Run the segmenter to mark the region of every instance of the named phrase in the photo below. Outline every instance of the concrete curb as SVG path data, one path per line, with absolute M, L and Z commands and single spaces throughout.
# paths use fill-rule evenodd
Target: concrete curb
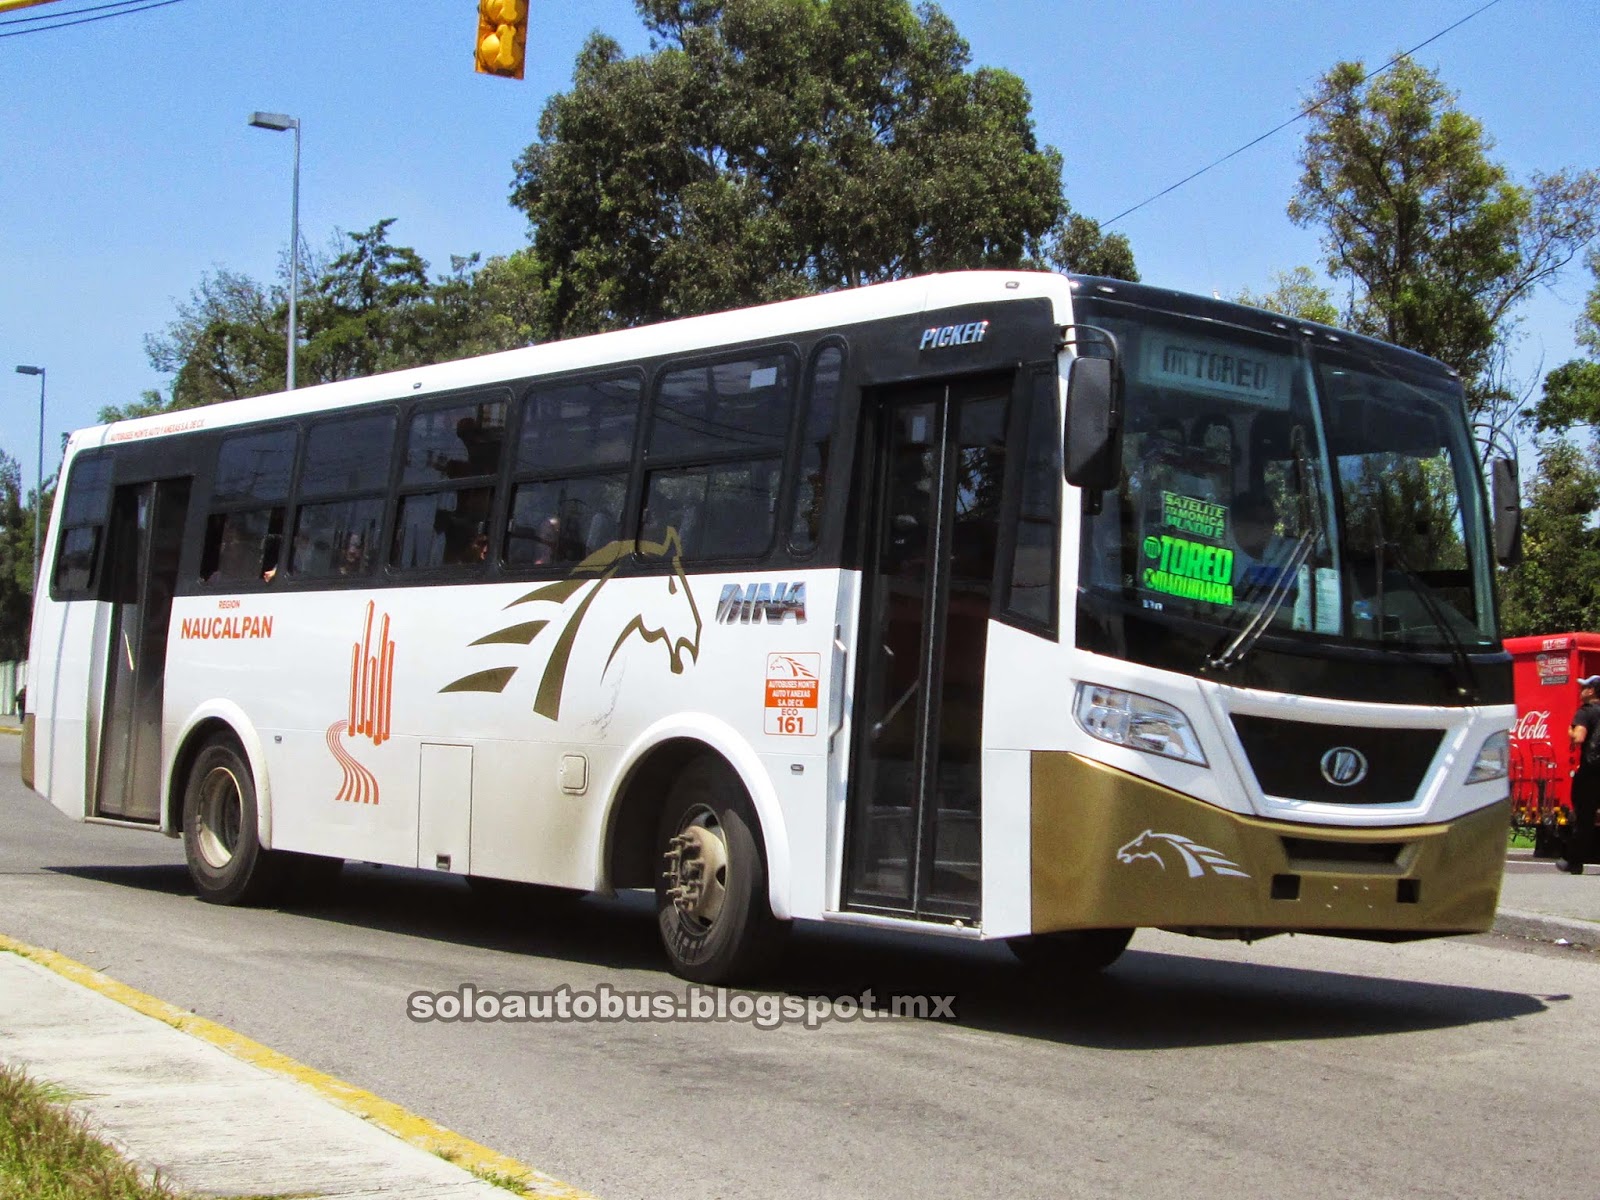
M 1600 923 L 1561 917 L 1529 911 L 1501 908 L 1497 913 L 1492 932 L 1547 942 L 1563 940 L 1572 945 L 1590 949 L 1600 949 Z
M 137 990 L 72 959 L 0 934 L 0 951 L 7 951 L 76 985 L 210 1045 L 272 1077 L 296 1086 L 408 1145 L 460 1169 L 469 1184 L 486 1187 L 491 1183 L 502 1194 L 563 1200 L 595 1200 L 587 1193 L 442 1127 L 387 1100 L 300 1063 L 230 1029 Z

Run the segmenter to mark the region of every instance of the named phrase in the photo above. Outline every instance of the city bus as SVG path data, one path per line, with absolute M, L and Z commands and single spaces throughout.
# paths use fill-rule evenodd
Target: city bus
M 1068 972 L 1104 968 L 1141 926 L 1246 941 L 1290 930 L 1387 941 L 1481 931 L 1493 922 L 1507 837 L 1511 670 L 1497 632 L 1492 563 L 1514 552 L 1516 497 L 1488 496 L 1456 376 L 1440 363 L 1363 337 L 1252 308 L 1114 280 L 1029 272 L 965 272 L 915 278 L 100 426 L 70 436 L 34 614 L 23 772 L 67 816 L 180 837 L 198 895 L 221 904 L 264 903 L 351 860 L 584 893 L 653 888 L 666 960 L 681 977 L 715 983 L 757 973 L 796 920 L 1007 942 L 1025 963 Z

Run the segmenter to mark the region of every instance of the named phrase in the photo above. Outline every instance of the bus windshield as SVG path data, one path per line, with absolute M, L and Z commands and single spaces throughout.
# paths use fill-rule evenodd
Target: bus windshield
M 1123 472 L 1119 488 L 1104 495 L 1100 513 L 1085 517 L 1081 598 L 1104 619 L 1135 610 L 1143 619 L 1209 623 L 1223 641 L 1252 624 L 1271 635 L 1436 649 L 1484 649 L 1496 646 L 1484 517 L 1459 384 L 1443 371 L 1368 347 L 1356 339 L 1327 344 L 1150 311 L 1106 299 L 1086 298 L 1079 303 L 1078 321 L 1110 330 L 1118 341 L 1124 380 Z

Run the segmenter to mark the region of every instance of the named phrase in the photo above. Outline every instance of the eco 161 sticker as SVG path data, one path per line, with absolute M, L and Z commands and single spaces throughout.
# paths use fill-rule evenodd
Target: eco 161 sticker
M 1234 605 L 1234 592 L 1231 584 L 1234 552 L 1227 548 L 1204 544 L 1168 535 L 1145 537 L 1143 544 L 1144 557 L 1149 561 L 1142 571 L 1143 586 L 1148 590 L 1185 599 L 1226 606 Z
M 1225 506 L 1170 492 L 1162 491 L 1163 524 L 1179 532 L 1213 540 L 1221 540 L 1226 534 L 1227 510 Z
M 765 733 L 792 736 L 816 736 L 820 680 L 821 655 L 817 653 L 769 653 L 767 657 L 765 699 Z

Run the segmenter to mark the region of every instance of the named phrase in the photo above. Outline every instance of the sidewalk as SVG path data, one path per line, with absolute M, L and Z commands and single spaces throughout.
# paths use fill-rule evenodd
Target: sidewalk
M 173 1189 L 197 1195 L 304 1196 L 343 1200 L 502 1200 L 517 1194 L 590 1200 L 585 1194 L 356 1089 L 301 1066 L 233 1033 L 119 985 L 67 959 L 30 950 L 50 966 L 0 950 L 0 1059 L 66 1091 L 99 1134 L 145 1170 L 157 1170 Z M 493 1183 L 455 1163 L 472 1164 Z
M 1586 875 L 1575 877 L 1558 872 L 1549 860 L 1534 859 L 1528 849 L 1515 849 L 1508 852 L 1495 931 L 1552 942 L 1563 939 L 1572 944 L 1600 949 L 1600 865 L 1588 865 Z

